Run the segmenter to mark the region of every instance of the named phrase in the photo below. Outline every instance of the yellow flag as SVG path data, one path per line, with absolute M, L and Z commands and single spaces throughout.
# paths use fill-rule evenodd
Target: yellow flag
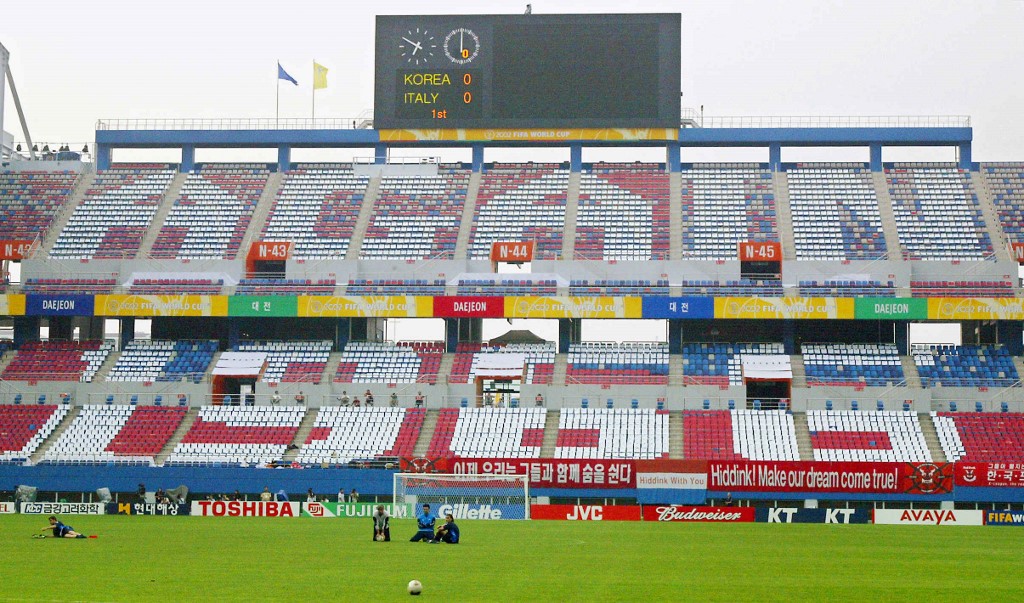
M 328 87 L 327 78 L 328 69 L 314 61 L 314 68 L 313 89 L 322 89 Z

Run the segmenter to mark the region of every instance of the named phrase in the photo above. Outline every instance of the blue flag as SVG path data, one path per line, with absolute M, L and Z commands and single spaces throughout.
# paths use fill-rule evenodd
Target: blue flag
M 278 78 L 284 80 L 289 81 L 295 85 L 298 85 L 298 82 L 291 76 L 281 67 L 280 63 L 278 63 Z

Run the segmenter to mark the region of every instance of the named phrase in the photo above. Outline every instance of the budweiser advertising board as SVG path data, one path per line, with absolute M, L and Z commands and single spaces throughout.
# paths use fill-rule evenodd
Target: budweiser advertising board
M 701 507 L 670 505 L 659 505 L 643 507 L 643 521 L 674 522 L 754 522 L 756 513 L 754 507 Z
M 641 507 L 637 506 L 603 505 L 531 505 L 531 519 L 542 520 L 619 521 L 641 521 Z

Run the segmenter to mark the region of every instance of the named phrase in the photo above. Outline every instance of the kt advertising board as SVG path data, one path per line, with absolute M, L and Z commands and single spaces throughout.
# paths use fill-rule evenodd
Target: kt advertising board
M 818 508 L 814 509 L 802 508 L 756 508 L 756 521 L 760 523 L 806 523 L 829 524 L 866 524 L 871 523 L 871 513 L 869 509 L 832 509 Z

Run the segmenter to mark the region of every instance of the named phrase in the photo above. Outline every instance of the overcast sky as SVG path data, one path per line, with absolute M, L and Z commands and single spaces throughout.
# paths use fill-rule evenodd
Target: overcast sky
M 0 21 L 0 40 L 11 52 L 11 65 L 34 140 L 92 142 L 97 118 L 268 117 L 274 116 L 277 59 L 302 85 L 281 85 L 281 117 L 309 117 L 313 59 L 330 68 L 328 89 L 317 92 L 318 117 L 354 117 L 373 106 L 374 23 L 376 14 L 473 13 L 522 13 L 526 2 L 444 2 L 180 1 L 170 2 L 54 1 L 6 2 Z M 970 115 L 975 129 L 975 160 L 1024 159 L 1024 121 L 1019 114 L 1024 102 L 1024 0 L 914 1 L 764 0 L 662 1 L 634 2 L 600 0 L 553 2 L 533 1 L 534 13 L 681 12 L 683 107 L 705 106 L 706 115 Z M 810 150 L 784 153 L 784 160 L 834 158 L 826 152 Z M 12 103 L 7 103 L 5 128 L 23 141 Z M 884 159 L 919 158 L 894 151 Z M 952 160 L 951 151 L 943 150 L 938 158 Z

